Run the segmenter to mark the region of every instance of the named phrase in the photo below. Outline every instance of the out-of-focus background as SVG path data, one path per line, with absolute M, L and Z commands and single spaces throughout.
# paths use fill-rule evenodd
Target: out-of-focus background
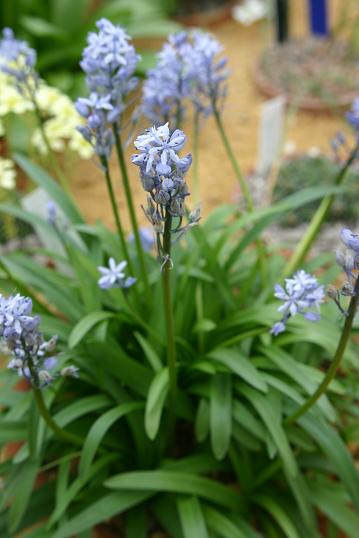
M 86 37 L 98 18 L 105 17 L 126 27 L 142 56 L 138 75 L 144 76 L 147 69 L 155 64 L 155 55 L 168 33 L 189 26 L 199 26 L 213 33 L 223 44 L 231 72 L 228 97 L 223 113 L 224 121 L 239 161 L 246 175 L 253 173 L 257 163 L 259 133 L 263 104 L 271 97 L 284 93 L 288 100 L 284 124 L 284 133 L 279 158 L 286 158 L 309 153 L 313 158 L 329 153 L 330 140 L 339 131 L 348 132 L 343 115 L 358 88 L 359 34 L 359 2 L 355 0 L 326 0 L 326 21 L 313 19 L 312 9 L 318 1 L 304 0 L 245 0 L 238 2 L 221 0 L 2 0 L 0 6 L 0 27 L 11 26 L 18 36 L 27 40 L 38 52 L 38 68 L 43 78 L 50 84 L 58 87 L 72 98 L 84 94 L 83 78 L 79 68 L 79 61 Z M 200 181 L 204 215 L 220 203 L 236 200 L 238 196 L 230 167 L 212 120 L 210 118 L 203 126 L 200 144 Z M 91 222 L 100 219 L 112 226 L 107 193 L 100 172 L 91 160 L 83 160 L 76 158 L 69 163 L 72 189 L 86 216 Z M 143 201 L 136 168 L 130 165 L 131 182 L 138 207 Z M 296 176 L 295 189 L 308 174 L 306 168 L 302 166 Z M 189 117 L 183 127 L 191 140 L 192 123 Z M 119 182 L 116 192 L 120 208 L 124 204 Z M 148 126 L 142 119 L 136 129 Z M 133 149 L 130 142 L 127 153 L 128 160 Z M 110 163 L 116 172 L 116 162 Z

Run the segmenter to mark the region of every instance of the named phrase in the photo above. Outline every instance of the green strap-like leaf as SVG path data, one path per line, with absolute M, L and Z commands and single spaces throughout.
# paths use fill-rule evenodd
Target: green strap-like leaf
M 160 492 L 182 493 L 202 497 L 218 504 L 234 510 L 239 510 L 241 503 L 241 497 L 235 492 L 221 483 L 211 479 L 200 477 L 190 473 L 158 470 L 154 471 L 130 472 L 116 475 L 106 481 L 104 485 L 112 489 L 129 490 Z
M 197 497 L 181 497 L 177 499 L 177 506 L 183 532 L 184 538 L 209 538 L 209 537 L 200 503 Z
M 162 363 L 159 357 L 154 349 L 146 339 L 139 333 L 135 331 L 134 335 L 139 343 L 149 363 L 155 372 L 161 371 L 162 367 Z
M 209 506 L 204 506 L 203 510 L 206 522 L 209 528 L 215 532 L 219 537 L 224 538 L 249 538 L 249 536 L 242 531 L 235 522 L 234 522 L 225 515 Z
M 272 516 L 284 533 L 288 538 L 299 538 L 297 530 L 287 514 L 277 501 L 272 498 L 264 495 L 262 496 L 256 496 L 255 501 L 258 504 Z
M 52 538 L 69 538 L 88 529 L 92 529 L 97 524 L 107 520 L 139 504 L 149 498 L 151 494 L 147 492 L 136 492 L 126 491 L 124 492 L 116 492 L 108 494 L 104 496 L 94 503 L 89 505 L 82 511 L 78 513 L 71 519 L 62 524 L 58 530 L 52 533 Z
M 231 374 L 223 374 L 219 373 L 212 377 L 211 385 L 210 404 L 210 433 L 213 452 L 216 458 L 220 460 L 224 458 L 227 452 L 229 447 L 232 429 L 232 393 Z
M 79 466 L 79 472 L 80 476 L 85 475 L 89 470 L 98 448 L 103 438 L 112 425 L 118 420 L 124 416 L 143 407 L 143 402 L 127 402 L 119 405 L 114 408 L 109 410 L 101 416 L 95 421 L 87 435 L 81 455 Z
M 290 476 L 294 477 L 298 474 L 298 469 L 286 435 L 281 424 L 280 419 L 275 413 L 272 406 L 271 406 L 263 395 L 254 390 L 249 387 L 242 387 L 242 392 L 259 414 L 267 428 L 277 448 L 286 469 Z
M 68 344 L 71 349 L 78 345 L 85 336 L 99 323 L 105 320 L 113 318 L 114 314 L 110 312 L 100 311 L 92 312 L 87 315 L 80 320 L 74 327 L 69 337 Z
M 148 436 L 151 440 L 155 439 L 159 428 L 164 405 L 169 388 L 169 375 L 168 368 L 166 367 L 155 375 L 150 386 L 146 403 L 145 416 L 145 429 Z
M 73 223 L 83 223 L 84 221 L 78 209 L 72 200 L 68 196 L 62 187 L 57 183 L 40 167 L 23 155 L 15 154 L 15 160 L 17 163 L 37 185 L 43 188 L 54 202 L 60 207 L 68 218 Z
M 332 462 L 337 473 L 345 485 L 355 505 L 357 510 L 359 510 L 359 472 L 355 465 L 355 463 L 348 450 L 336 431 L 322 420 L 308 413 L 299 419 L 300 424 L 321 447 L 323 451 Z
M 36 460 L 33 461 L 29 460 L 22 464 L 17 474 L 16 479 L 15 490 L 14 488 L 15 495 L 12 501 L 9 511 L 9 529 L 12 534 L 18 527 L 26 510 L 31 497 L 32 490 L 38 473 L 40 462 Z
M 260 373 L 249 359 L 235 349 L 219 348 L 210 352 L 208 356 L 226 366 L 237 375 L 243 379 L 253 387 L 263 392 L 267 392 L 267 386 Z

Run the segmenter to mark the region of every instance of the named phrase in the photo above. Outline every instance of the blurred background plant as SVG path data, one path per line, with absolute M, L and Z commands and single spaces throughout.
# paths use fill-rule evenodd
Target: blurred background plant
M 340 165 L 324 154 L 313 156 L 306 154 L 298 155 L 283 162 L 281 166 L 273 194 L 274 201 L 278 201 L 305 188 L 311 187 L 315 187 L 320 180 L 320 186 L 332 185 L 335 177 L 338 173 L 340 169 Z M 356 221 L 358 217 L 359 189 L 359 171 L 353 166 L 348 173 L 346 181 L 348 186 L 350 186 L 350 191 L 343 194 L 338 194 L 335 199 L 327 219 L 328 222 L 343 222 L 352 223 Z M 316 208 L 316 201 L 301 207 L 286 215 L 281 222 L 281 226 L 291 227 L 308 222 Z
M 167 19 L 168 14 L 175 9 L 175 0 L 168 1 L 162 0 L 75 0 L 7 0 L 3 0 L 0 4 L 0 27 L 10 26 L 19 37 L 26 39 L 32 47 L 36 49 L 38 54 L 38 69 L 41 76 L 51 84 L 59 88 L 73 97 L 83 93 L 84 85 L 83 76 L 79 67 L 79 59 L 87 33 L 94 29 L 95 21 L 103 17 L 108 17 L 115 23 L 123 25 L 133 38 L 142 38 L 165 37 L 168 33 L 178 29 L 180 25 Z M 138 67 L 138 71 L 143 74 L 146 69 L 153 61 L 153 54 L 145 53 L 142 53 L 142 60 Z

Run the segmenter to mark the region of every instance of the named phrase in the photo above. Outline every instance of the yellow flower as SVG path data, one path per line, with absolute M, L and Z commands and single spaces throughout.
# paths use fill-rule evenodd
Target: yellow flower
M 16 184 L 16 172 L 14 166 L 14 162 L 9 159 L 5 159 L 0 157 L 0 187 L 11 190 L 15 188 Z
M 82 135 L 76 130 L 75 130 L 69 142 L 69 148 L 77 153 L 83 159 L 90 159 L 94 154 L 93 148 L 90 143 L 86 141 Z
M 13 87 L 5 85 L 1 90 L 0 111 L 0 116 L 4 116 L 9 113 L 12 112 L 16 114 L 22 114 L 28 111 L 33 109 L 32 103 L 26 99 Z

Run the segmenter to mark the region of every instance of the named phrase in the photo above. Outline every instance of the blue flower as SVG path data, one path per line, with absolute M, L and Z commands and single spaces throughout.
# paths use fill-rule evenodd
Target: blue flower
M 357 254 L 359 254 L 359 237 L 358 235 L 353 233 L 350 229 L 345 229 L 345 228 L 341 230 L 340 237 L 342 241 L 345 245 L 347 247 L 353 251 Z
M 351 110 L 346 114 L 346 117 L 348 122 L 358 133 L 359 135 L 359 97 L 357 97 L 352 104 Z
M 359 236 L 354 233 L 349 229 L 345 228 L 341 230 L 340 237 L 341 240 L 347 248 L 343 251 L 336 251 L 336 259 L 337 263 L 345 272 L 348 280 L 344 282 L 339 291 L 336 290 L 331 292 L 330 296 L 335 302 L 342 313 L 346 315 L 345 310 L 341 307 L 340 300 L 340 295 L 347 296 L 353 296 L 355 292 L 355 285 L 358 277 L 356 273 L 359 269 Z
M 228 72 L 225 68 L 227 60 L 223 58 L 218 61 L 218 56 L 222 51 L 222 47 L 218 41 L 210 35 L 197 30 L 192 30 L 171 35 L 158 55 L 157 66 L 148 72 L 148 77 L 143 86 L 143 95 L 141 109 L 144 115 L 157 125 L 168 121 L 173 125 L 185 114 L 187 104 L 192 103 L 197 111 L 207 116 L 218 108 L 227 91 L 225 82 L 228 76 Z
M 141 227 L 139 230 L 139 234 L 141 243 L 144 250 L 144 251 L 149 252 L 151 251 L 155 243 L 155 241 L 152 228 L 146 227 Z M 135 234 L 131 233 L 128 236 L 128 241 L 131 243 L 135 242 L 134 241 L 134 235 Z
M 102 19 L 96 22 L 99 33 L 90 32 L 87 39 L 88 46 L 84 49 L 82 60 L 80 64 L 86 76 L 86 81 L 90 94 L 90 98 L 78 98 L 76 105 L 77 110 L 87 121 L 87 125 L 78 127 L 79 132 L 92 144 L 97 154 L 101 157 L 109 157 L 114 142 L 111 127 L 119 122 L 122 113 L 125 108 L 125 97 L 137 86 L 137 79 L 133 75 L 140 57 L 136 53 L 129 37 L 121 27 L 114 25 L 107 19 Z
M 127 277 L 123 271 L 127 264 L 127 261 L 122 261 L 118 265 L 112 256 L 109 260 L 109 267 L 98 266 L 98 269 L 101 274 L 102 275 L 98 281 L 98 284 L 101 289 L 120 288 L 127 288 L 131 286 L 136 282 L 136 278 L 131 277 Z
M 47 219 L 48 223 L 54 226 L 56 224 L 57 216 L 57 207 L 55 203 L 51 200 L 49 200 L 47 204 Z
M 282 313 L 282 319 L 272 327 L 271 332 L 275 336 L 285 330 L 285 325 L 289 318 L 294 316 L 300 314 L 310 321 L 316 321 L 320 319 L 319 310 L 320 304 L 323 303 L 325 295 L 324 286 L 320 285 L 315 277 L 303 270 L 299 270 L 292 278 L 286 280 L 285 289 L 276 283 L 274 296 L 284 302 L 277 310 Z
M 158 220 L 162 221 L 160 207 L 165 207 L 174 217 L 182 217 L 184 213 L 184 198 L 190 194 L 184 178 L 191 164 L 192 160 L 190 153 L 181 159 L 178 154 L 185 144 L 186 136 L 181 130 L 177 129 L 173 132 L 170 131 L 168 123 L 164 125 L 150 128 L 135 140 L 135 146 L 141 153 L 132 156 L 132 162 L 140 167 L 140 175 L 142 184 L 145 191 L 150 192 L 157 206 L 154 210 L 144 212 L 154 226 L 158 226 Z
M 16 89 L 24 96 L 31 98 L 38 84 L 38 75 L 34 69 L 36 62 L 36 53 L 34 49 L 30 48 L 26 42 L 15 38 L 13 30 L 9 28 L 3 28 L 3 36 L 0 42 L 0 70 L 14 78 Z
M 55 366 L 57 360 L 54 356 L 47 357 L 48 353 L 53 353 L 58 338 L 54 337 L 47 341 L 45 341 L 42 334 L 39 329 L 40 321 L 40 317 L 32 314 L 33 305 L 31 299 L 18 294 L 14 296 L 5 297 L 0 294 L 0 335 L 12 359 L 8 362 L 8 368 L 16 371 L 22 376 L 29 380 L 35 387 L 40 388 L 47 384 L 55 378 L 48 372 Z

